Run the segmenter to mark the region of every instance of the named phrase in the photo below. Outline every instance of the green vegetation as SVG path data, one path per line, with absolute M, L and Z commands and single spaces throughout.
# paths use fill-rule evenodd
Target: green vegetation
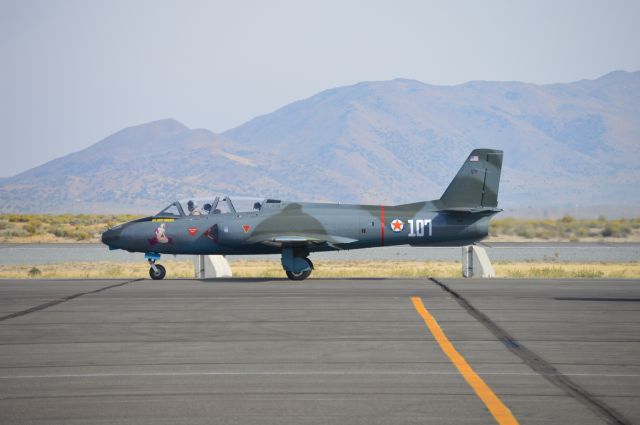
M 639 240 L 640 234 L 640 218 L 630 219 L 608 220 L 601 216 L 597 220 L 589 219 L 576 219 L 568 215 L 560 219 L 554 220 L 550 219 L 540 220 L 505 218 L 491 221 L 489 235 L 492 240 L 522 239 L 529 240 L 535 239 L 539 240 L 560 241 L 603 240 L 615 238 Z
M 97 215 L 81 214 L 77 215 L 67 214 L 60 215 L 16 214 L 0 214 L 0 242 L 69 242 L 73 241 L 92 242 L 97 242 L 101 232 L 120 223 L 132 220 L 139 217 L 132 215 Z
M 506 218 L 502 219 L 498 218 L 491 221 L 488 241 L 513 241 L 526 240 L 559 241 L 640 241 L 640 218 L 611 220 L 601 217 L 597 219 L 576 219 L 568 215 L 560 219 L 545 219 L 541 220 Z M 134 215 L 91 215 L 87 214 L 71 215 L 0 214 L 0 242 L 6 243 L 94 242 L 98 242 L 102 231 L 117 224 L 139 218 Z
M 28 272 L 28 276 L 31 277 L 37 277 L 41 275 L 42 274 L 41 270 L 34 266 Z

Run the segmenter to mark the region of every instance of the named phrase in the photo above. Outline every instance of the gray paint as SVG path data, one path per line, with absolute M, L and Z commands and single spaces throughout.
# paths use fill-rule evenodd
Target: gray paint
M 248 213 L 229 213 L 179 217 L 163 214 L 126 223 L 104 232 L 101 240 L 113 249 L 164 254 L 176 254 L 225 255 L 279 253 L 288 248 L 295 248 L 294 257 L 306 258 L 310 252 L 398 245 L 441 246 L 458 246 L 476 242 L 487 236 L 489 220 L 497 211 L 497 198 L 502 162 L 502 150 L 476 149 L 466 159 L 458 173 L 439 200 L 391 206 L 294 202 L 263 202 L 262 208 Z M 290 259 L 291 251 L 282 256 L 285 271 L 300 272 L 305 263 Z M 161 241 L 153 237 L 161 230 L 163 234 Z

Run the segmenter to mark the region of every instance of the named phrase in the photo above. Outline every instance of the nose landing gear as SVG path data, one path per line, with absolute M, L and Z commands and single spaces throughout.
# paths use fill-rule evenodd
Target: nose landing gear
M 150 265 L 149 273 L 150 277 L 154 280 L 162 280 L 166 275 L 166 271 L 165 267 L 159 264 L 156 264 L 156 261 L 160 259 L 160 254 L 154 253 L 145 253 L 145 259 L 147 259 Z

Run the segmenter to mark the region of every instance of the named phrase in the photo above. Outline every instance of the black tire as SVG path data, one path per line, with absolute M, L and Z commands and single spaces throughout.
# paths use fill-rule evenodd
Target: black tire
M 304 258 L 304 259 L 307 263 L 311 269 L 312 270 L 314 270 L 314 266 L 312 262 L 309 258 Z
M 299 281 L 304 280 L 310 276 L 312 270 L 308 270 L 297 274 L 289 271 L 285 271 L 287 276 L 290 280 Z
M 159 264 L 154 265 L 156 266 L 157 272 L 155 272 L 153 268 L 149 268 L 149 273 L 150 277 L 154 280 L 162 280 L 166 275 L 166 271 L 165 267 Z

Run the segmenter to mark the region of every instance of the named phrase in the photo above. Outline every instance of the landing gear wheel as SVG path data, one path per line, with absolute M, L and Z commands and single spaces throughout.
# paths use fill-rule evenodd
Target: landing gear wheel
M 311 269 L 312 270 L 314 270 L 314 266 L 312 262 L 309 258 L 304 258 L 304 259 L 307 263 Z
M 162 280 L 166 275 L 166 271 L 165 267 L 159 264 L 155 264 L 156 271 L 152 266 L 149 270 L 149 273 L 150 277 L 154 280 Z
M 311 270 L 307 270 L 299 273 L 295 273 L 290 271 L 286 271 L 286 273 L 287 277 L 291 280 L 298 281 L 304 280 L 310 276 L 311 272 Z

